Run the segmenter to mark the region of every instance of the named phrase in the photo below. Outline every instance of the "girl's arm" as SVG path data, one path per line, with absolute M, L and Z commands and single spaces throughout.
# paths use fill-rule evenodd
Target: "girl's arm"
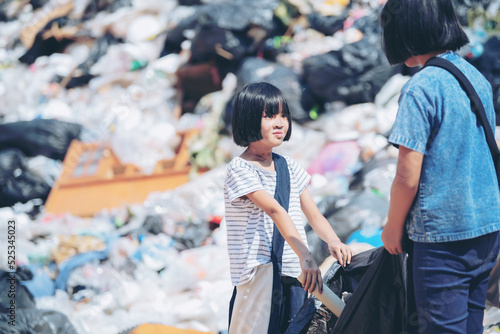
M 342 243 L 325 217 L 321 214 L 308 190 L 306 188 L 302 193 L 300 197 L 301 208 L 311 226 L 321 239 L 327 243 L 330 252 L 339 262 L 344 267 L 350 263 L 352 255 L 352 249 L 348 246 Z
M 321 294 L 323 284 L 321 272 L 318 267 L 311 254 L 286 210 L 266 191 L 262 189 L 245 195 L 261 209 L 273 220 L 281 234 L 297 255 L 299 257 L 303 278 L 302 287 L 312 293 L 315 289 L 317 284 Z
M 400 146 L 397 167 L 396 175 L 391 188 L 390 205 L 388 215 L 388 220 L 382 232 L 381 237 L 385 247 L 390 254 L 396 255 L 402 253 L 402 239 L 405 220 L 413 202 L 418 189 L 419 182 L 423 158 L 423 154 L 402 146 Z

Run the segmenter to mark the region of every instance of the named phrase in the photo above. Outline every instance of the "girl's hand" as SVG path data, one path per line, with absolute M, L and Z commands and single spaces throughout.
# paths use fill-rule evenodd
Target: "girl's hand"
M 345 267 L 349 264 L 350 264 L 353 253 L 352 249 L 347 245 L 343 243 L 337 237 L 337 239 L 328 243 L 328 248 L 332 256 L 335 257 L 342 266 Z
M 305 291 L 309 291 L 311 294 L 317 286 L 319 293 L 322 293 L 323 284 L 322 275 L 320 270 L 313 258 L 310 253 L 301 259 L 300 257 L 300 264 L 302 271 L 303 281 L 302 285 Z
M 387 222 L 383 229 L 381 236 L 382 241 L 386 249 L 390 254 L 395 255 L 400 255 L 403 251 L 402 247 L 403 229 L 395 226 L 389 222 Z

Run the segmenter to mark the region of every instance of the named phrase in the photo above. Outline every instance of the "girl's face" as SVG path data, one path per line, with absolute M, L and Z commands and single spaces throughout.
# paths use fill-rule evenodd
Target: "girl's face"
M 261 123 L 261 132 L 262 138 L 261 142 L 267 144 L 268 146 L 275 147 L 281 145 L 288 131 L 289 126 L 288 117 L 282 113 L 281 109 L 279 114 L 273 115 L 269 115 L 265 112 L 263 112 Z

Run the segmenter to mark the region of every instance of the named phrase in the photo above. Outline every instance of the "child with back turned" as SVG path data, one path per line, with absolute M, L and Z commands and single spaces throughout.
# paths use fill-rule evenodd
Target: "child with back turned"
M 330 252 L 344 266 L 351 262 L 352 250 L 340 241 L 328 222 L 319 211 L 307 189 L 310 177 L 305 170 L 290 158 L 275 154 L 271 150 L 290 138 L 292 127 L 291 115 L 285 98 L 278 88 L 268 83 L 248 83 L 236 94 L 233 103 L 232 129 L 234 141 L 247 149 L 239 156 L 234 158 L 228 166 L 224 192 L 225 198 L 228 247 L 230 262 L 231 279 L 235 289 L 231 302 L 229 334 L 266 333 L 284 333 L 289 322 L 307 299 L 307 291 L 312 292 L 317 287 L 321 290 L 323 285 L 321 273 L 308 248 L 302 217 L 302 211 L 315 232 L 328 244 Z M 296 279 L 302 273 L 303 285 Z
M 500 228 L 500 197 L 495 169 L 484 131 L 471 107 L 470 99 L 453 74 L 440 67 L 426 66 L 414 75 L 402 90 L 399 101 L 399 109 L 389 142 L 399 147 L 397 170 L 392 186 L 388 220 L 383 230 L 382 241 L 390 254 L 401 254 L 404 232 L 413 242 L 409 254 L 413 264 L 414 292 L 419 324 L 419 333 L 482 333 L 486 294 L 489 275 L 499 251 L 498 236 Z M 489 125 L 495 130 L 495 115 L 490 84 L 477 70 L 454 52 L 469 42 L 458 21 L 451 0 L 388 0 L 381 13 L 384 48 L 390 64 L 404 63 L 408 66 L 424 66 L 428 60 L 437 57 L 452 63 L 465 75 L 475 88 L 485 109 Z

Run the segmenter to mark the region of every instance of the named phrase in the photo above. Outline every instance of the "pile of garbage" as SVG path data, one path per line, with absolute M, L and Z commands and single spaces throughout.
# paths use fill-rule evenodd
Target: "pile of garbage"
M 250 81 L 268 81 L 283 90 L 292 112 L 294 133 L 276 152 L 293 157 L 313 176 L 308 188 L 319 207 L 341 239 L 359 252 L 381 246 L 380 234 L 388 209 L 390 186 L 396 170 L 397 150 L 387 145 L 387 137 L 394 122 L 400 90 L 416 70 L 388 64 L 381 48 L 378 14 L 385 0 L 117 0 L 46 0 L 28 1 L 4 0 L 0 4 L 0 221 L 15 221 L 17 250 L 16 290 L 17 294 L 16 327 L 8 327 L 9 296 L 0 293 L 0 333 L 141 333 L 149 323 L 168 333 L 226 332 L 231 287 L 225 236 L 223 188 L 226 164 L 243 150 L 231 141 L 231 99 L 236 90 Z M 500 114 L 500 1 L 454 1 L 471 43 L 459 52 L 488 78 L 494 90 L 496 112 Z M 306 225 L 310 249 L 326 273 L 332 262 L 325 243 Z M 149 192 L 139 201 L 132 190 L 110 191 L 109 185 L 120 181 Z M 71 208 L 55 204 L 56 193 L 71 197 Z M 1 252 L 0 276 L 8 277 L 6 252 Z M 489 317 L 488 328 L 498 328 L 498 317 Z M 158 186 L 160 181 L 173 175 L 177 182 Z M 119 205 L 104 205 L 105 198 L 116 199 Z M 1 278 L 2 291 L 8 291 L 8 280 Z M 185 133 L 194 134 L 184 143 Z M 1 232 L 3 245 L 7 234 Z

